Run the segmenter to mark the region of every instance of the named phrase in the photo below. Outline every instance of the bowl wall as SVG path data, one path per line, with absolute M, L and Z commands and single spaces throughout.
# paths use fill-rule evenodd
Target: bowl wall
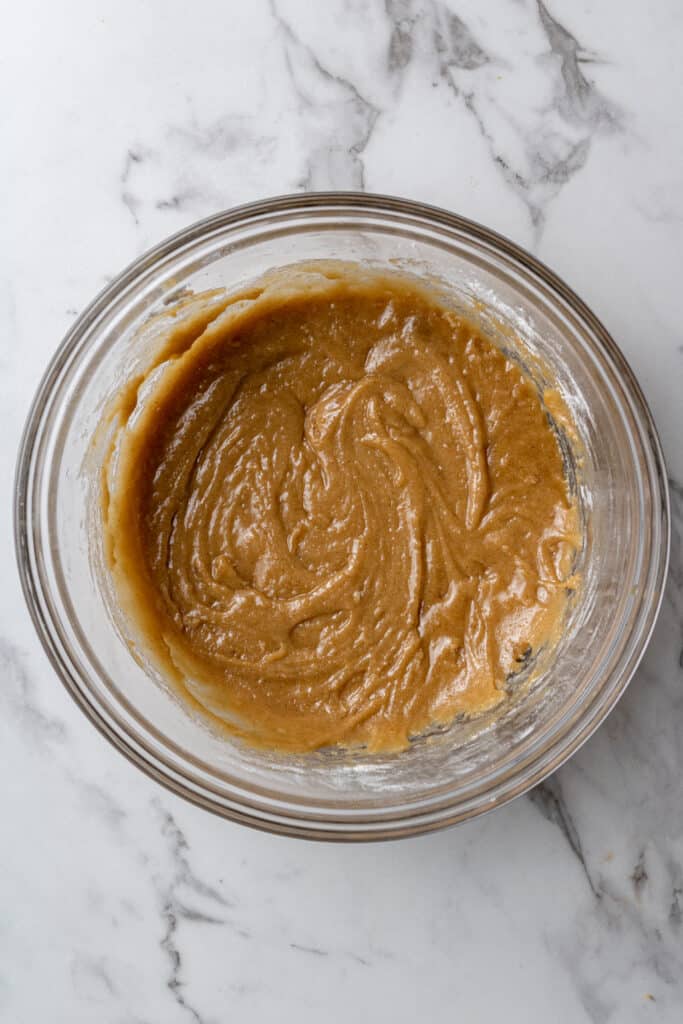
M 602 326 L 564 284 L 527 254 L 487 230 L 445 212 L 400 200 L 340 193 L 284 197 L 221 214 L 180 233 L 140 259 L 101 294 L 70 330 L 42 383 L 27 424 L 18 468 L 16 521 L 19 562 L 28 603 L 42 639 L 62 679 L 89 717 L 123 752 L 160 781 L 211 810 L 260 827 L 312 837 L 355 839 L 406 835 L 452 823 L 507 801 L 551 772 L 593 731 L 623 690 L 645 648 L 659 605 L 668 556 L 668 498 L 660 448 L 649 412 L 627 364 Z M 400 754 L 372 756 L 331 751 L 297 757 L 258 752 L 214 734 L 177 702 L 151 668 L 133 657 L 102 560 L 99 485 L 103 446 L 93 442 L 107 399 L 147 360 L 160 327 L 144 323 L 168 307 L 186 289 L 238 286 L 279 265 L 319 258 L 355 260 L 435 278 L 446 285 L 460 307 L 526 366 L 540 387 L 557 386 L 572 412 L 578 437 L 564 436 L 585 526 L 585 541 L 577 567 L 584 581 L 570 603 L 563 638 L 529 689 L 520 688 L 497 712 L 422 739 Z

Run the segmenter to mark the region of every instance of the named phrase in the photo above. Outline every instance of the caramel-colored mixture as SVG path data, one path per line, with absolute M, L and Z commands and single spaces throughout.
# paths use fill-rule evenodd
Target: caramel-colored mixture
M 141 647 L 191 706 L 255 744 L 302 752 L 330 745 L 364 745 L 371 751 L 397 750 L 433 726 L 490 708 L 505 698 L 509 682 L 560 629 L 569 579 L 580 538 L 576 505 L 569 495 L 557 440 L 536 389 L 524 372 L 435 293 L 408 276 L 371 272 L 353 264 L 312 264 L 278 271 L 237 297 L 214 291 L 179 304 L 162 322 L 162 343 L 147 373 L 131 382 L 116 399 L 117 428 L 105 475 L 104 522 L 108 556 L 118 596 Z

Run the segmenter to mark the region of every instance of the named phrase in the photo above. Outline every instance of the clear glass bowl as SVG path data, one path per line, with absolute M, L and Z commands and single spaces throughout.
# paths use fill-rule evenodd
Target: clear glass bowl
M 615 704 L 635 670 L 654 625 L 667 572 L 669 537 L 668 493 L 662 455 L 652 418 L 629 366 L 604 327 L 568 287 L 529 254 L 485 228 L 447 212 L 400 199 L 353 193 L 323 193 L 276 198 L 222 213 L 173 236 L 135 262 L 99 295 L 69 331 L 45 374 L 28 418 L 18 460 L 15 519 L 18 559 L 25 596 L 39 636 L 59 676 L 86 715 L 115 746 L 150 776 L 198 805 L 231 819 L 272 831 L 312 838 L 355 840 L 406 836 L 450 825 L 503 804 L 541 781 L 580 746 Z M 510 346 L 511 331 L 522 341 L 521 356 L 540 384 L 556 383 L 572 410 L 583 450 L 576 480 L 586 534 L 579 567 L 584 581 L 570 608 L 562 640 L 534 685 L 519 690 L 499 711 L 416 742 L 402 754 L 370 755 L 328 751 L 298 757 L 259 752 L 214 735 L 133 659 L 116 616 L 101 563 L 97 502 L 98 456 L 90 443 L 107 398 L 146 356 L 138 329 L 185 290 L 239 285 L 276 266 L 314 258 L 352 259 L 444 279 L 460 305 L 503 345 Z

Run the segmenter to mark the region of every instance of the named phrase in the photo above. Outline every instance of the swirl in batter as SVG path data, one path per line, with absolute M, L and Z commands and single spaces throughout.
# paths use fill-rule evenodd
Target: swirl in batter
M 558 443 L 537 390 L 518 365 L 414 278 L 365 270 L 354 264 L 314 264 L 276 272 L 240 296 L 211 292 L 179 304 L 164 321 L 162 344 L 147 374 L 131 382 L 117 397 L 117 432 L 105 472 L 104 522 L 108 556 L 120 601 L 142 647 L 189 705 L 254 744 L 300 752 L 335 744 L 396 751 L 435 725 L 492 707 L 505 698 L 507 683 L 559 631 L 573 562 L 580 539 L 576 506 L 569 493 Z

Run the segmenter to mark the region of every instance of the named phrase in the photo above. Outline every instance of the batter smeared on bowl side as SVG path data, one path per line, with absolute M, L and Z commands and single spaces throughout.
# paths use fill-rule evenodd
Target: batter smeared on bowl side
M 165 319 L 162 343 L 148 374 L 123 388 L 115 403 L 117 429 L 105 473 L 103 511 L 107 553 L 119 600 L 141 647 L 190 705 L 249 741 L 278 749 L 305 751 L 329 745 L 365 745 L 371 751 L 399 750 L 432 726 L 493 707 L 506 698 L 506 682 L 559 632 L 580 532 L 576 505 L 568 490 L 557 440 L 533 383 L 516 364 L 435 294 L 411 277 L 330 263 L 282 269 L 238 296 L 212 292 L 180 304 Z

